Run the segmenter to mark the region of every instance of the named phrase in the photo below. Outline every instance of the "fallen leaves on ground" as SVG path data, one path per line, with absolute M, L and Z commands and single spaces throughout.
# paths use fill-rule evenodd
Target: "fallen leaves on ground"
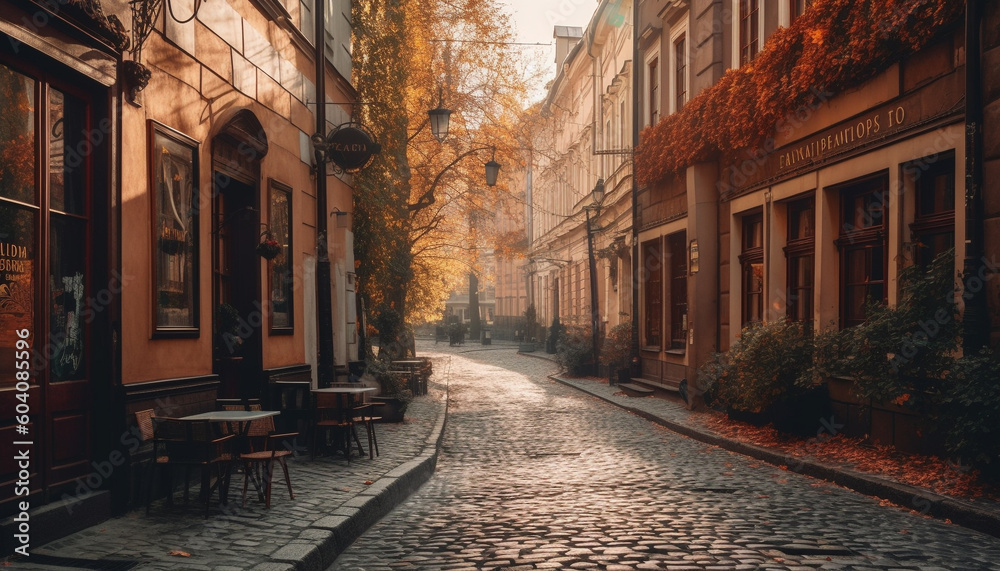
M 178 550 L 173 550 L 168 553 L 169 556 L 171 556 L 190 557 L 192 555 L 189 553 L 184 551 Z
M 804 438 L 786 435 L 769 426 L 756 426 L 730 419 L 722 413 L 712 412 L 699 416 L 706 427 L 723 436 L 762 447 L 776 449 L 786 454 L 786 463 L 793 464 L 795 459 L 810 459 L 826 464 L 848 468 L 861 472 L 878 475 L 902 483 L 930 490 L 936 493 L 964 499 L 984 499 L 1000 501 L 1000 489 L 980 482 L 976 471 L 935 456 L 901 453 L 891 446 L 869 444 L 858 438 L 850 438 L 841 434 L 816 438 Z

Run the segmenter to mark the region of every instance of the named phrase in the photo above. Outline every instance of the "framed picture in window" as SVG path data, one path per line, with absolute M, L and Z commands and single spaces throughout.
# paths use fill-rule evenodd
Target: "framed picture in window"
M 269 262 L 270 318 L 270 334 L 293 334 L 293 316 L 294 278 L 292 267 L 292 192 L 289 186 L 272 179 L 269 182 L 268 226 L 271 237 L 281 246 L 280 253 Z
M 198 142 L 164 125 L 149 121 L 149 139 L 150 192 L 152 239 L 151 258 L 153 294 L 153 337 L 197 337 L 199 333 L 198 249 Z

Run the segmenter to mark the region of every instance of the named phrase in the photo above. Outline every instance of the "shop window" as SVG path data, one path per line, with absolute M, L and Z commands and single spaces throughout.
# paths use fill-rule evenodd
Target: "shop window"
M 742 229 L 741 252 L 739 259 L 741 265 L 742 319 L 741 323 L 743 327 L 753 323 L 761 322 L 763 318 L 764 251 L 763 246 L 763 218 L 762 213 L 758 212 L 753 214 L 745 215 L 742 220 Z
M 685 349 L 688 326 L 687 319 L 688 310 L 687 303 L 687 247 L 686 232 L 683 231 L 666 236 L 666 243 L 667 255 L 669 259 L 670 281 L 670 298 L 671 349 Z
M 745 65 L 752 61 L 756 56 L 759 50 L 759 0 L 739 0 L 739 31 L 740 65 Z
M 654 240 L 643 244 L 642 251 L 645 278 L 644 303 L 644 345 L 658 348 L 662 346 L 663 294 L 663 270 L 661 246 L 659 240 Z
M 281 252 L 269 262 L 271 322 L 271 334 L 293 333 L 293 293 L 294 277 L 292 269 L 292 188 L 271 179 L 269 191 L 270 198 L 269 207 L 269 223 L 268 227 L 271 237 L 281 246 Z
M 877 175 L 840 188 L 842 223 L 837 245 L 840 251 L 841 323 L 844 328 L 865 322 L 866 317 L 866 306 L 869 302 L 882 303 L 886 301 L 885 279 L 887 268 L 886 214 L 889 200 L 887 175 Z
M 198 218 L 197 213 L 198 181 L 198 143 L 191 139 L 165 126 L 151 122 L 150 135 L 151 158 L 150 163 L 153 242 L 154 328 L 155 336 L 197 336 L 199 324 L 198 313 Z
M 789 203 L 787 207 L 788 218 L 787 243 L 785 248 L 787 271 L 786 315 L 791 320 L 811 324 L 813 317 L 815 250 L 814 222 L 815 218 L 814 198 L 810 197 Z
M 935 161 L 924 159 L 903 166 L 905 175 L 912 183 L 916 194 L 914 218 L 910 226 L 915 262 L 925 267 L 938 255 L 955 246 L 954 218 L 955 214 L 955 162 L 953 153 L 937 156 Z

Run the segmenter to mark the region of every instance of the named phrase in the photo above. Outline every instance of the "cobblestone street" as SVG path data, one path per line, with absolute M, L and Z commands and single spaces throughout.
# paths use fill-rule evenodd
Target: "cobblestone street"
M 436 473 L 422 489 L 363 535 L 334 563 L 332 570 L 413 569 L 875 569 L 996 569 L 1000 556 L 1000 540 L 910 512 L 836 486 L 691 440 L 548 378 L 557 368 L 549 361 L 516 354 L 513 347 L 429 346 L 420 353 L 434 358 L 436 380 L 450 385 L 449 415 Z

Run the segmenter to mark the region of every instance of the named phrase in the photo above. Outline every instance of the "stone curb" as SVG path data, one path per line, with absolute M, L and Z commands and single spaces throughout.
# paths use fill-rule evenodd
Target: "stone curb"
M 437 416 L 433 430 L 425 442 L 422 454 L 402 464 L 377 480 L 356 496 L 328 514 L 314 522 L 286 545 L 271 555 L 272 562 L 261 563 L 251 569 L 255 571 L 322 571 L 330 567 L 338 556 L 367 530 L 409 497 L 415 491 L 428 481 L 434 473 L 447 418 L 449 398 L 448 384 L 445 384 L 445 399 L 444 406 Z
M 785 467 L 790 471 L 829 481 L 863 494 L 888 500 L 901 507 L 940 519 L 947 519 L 958 525 L 1000 538 L 1000 511 L 974 505 L 920 488 L 884 479 L 873 475 L 782 454 L 773 450 L 737 441 L 672 421 L 627 405 L 555 375 L 549 375 L 550 379 L 599 398 L 656 424 L 693 439 L 779 466 Z

